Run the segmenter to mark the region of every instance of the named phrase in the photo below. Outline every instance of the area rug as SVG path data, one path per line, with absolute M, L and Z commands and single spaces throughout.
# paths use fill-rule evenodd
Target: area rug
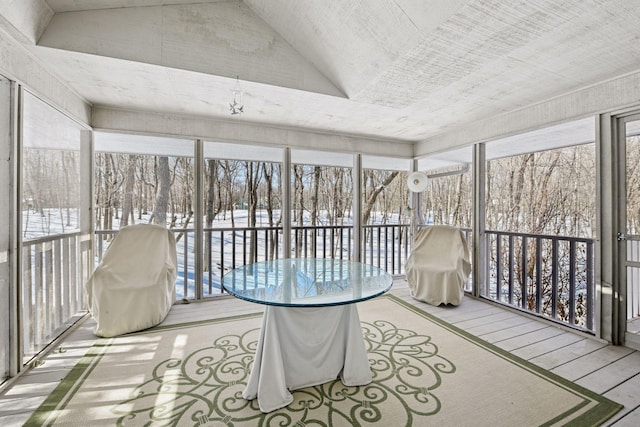
M 618 404 L 537 367 L 436 318 L 389 294 L 360 304 L 358 308 L 374 380 L 367 386 L 346 387 L 339 380 L 293 392 L 295 401 L 286 408 L 266 414 L 260 413 L 256 401 L 247 401 L 240 397 L 249 376 L 261 323 L 261 314 L 170 326 L 161 326 L 142 332 L 98 341 L 33 415 L 25 425 L 97 426 L 102 425 L 135 426 L 515 426 L 561 425 L 594 426 L 600 424 L 622 408 Z

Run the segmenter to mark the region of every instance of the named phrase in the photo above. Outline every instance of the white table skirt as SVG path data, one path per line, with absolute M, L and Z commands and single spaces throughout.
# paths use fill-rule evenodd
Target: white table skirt
M 289 391 L 333 381 L 339 376 L 345 386 L 358 386 L 370 383 L 372 378 L 356 305 L 349 304 L 340 306 L 320 307 L 288 307 L 268 306 L 265 311 L 261 332 L 250 377 L 242 397 L 248 400 L 257 399 L 261 411 L 266 413 L 289 405 L 294 399 Z

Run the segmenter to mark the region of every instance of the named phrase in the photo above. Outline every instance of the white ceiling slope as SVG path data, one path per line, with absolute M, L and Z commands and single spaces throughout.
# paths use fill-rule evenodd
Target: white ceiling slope
M 40 0 L 54 14 L 35 46 L 28 46 L 72 88 L 95 106 L 176 113 L 407 142 L 424 140 L 446 132 L 458 125 L 492 117 L 640 69 L 640 0 L 244 0 L 214 1 L 192 0 Z M 231 117 L 227 106 L 238 74 L 245 93 L 245 113 L 241 118 Z
M 335 96 L 344 96 L 331 83 L 269 26 L 241 1 L 162 6 L 120 8 L 60 13 L 55 15 L 38 42 L 38 46 L 49 47 L 177 69 L 231 78 L 241 75 L 242 79 L 271 85 L 303 90 Z

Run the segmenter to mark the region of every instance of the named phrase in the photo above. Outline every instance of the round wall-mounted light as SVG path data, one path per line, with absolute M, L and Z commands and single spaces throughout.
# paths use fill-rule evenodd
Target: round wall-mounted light
M 407 179 L 407 185 L 410 191 L 417 193 L 424 191 L 427 187 L 428 182 L 428 178 L 426 174 L 422 172 L 412 172 Z

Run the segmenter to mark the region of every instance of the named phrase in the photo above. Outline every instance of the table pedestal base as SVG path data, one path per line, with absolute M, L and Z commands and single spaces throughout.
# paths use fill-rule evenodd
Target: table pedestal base
M 286 307 L 268 306 L 265 311 L 262 327 L 253 366 L 243 398 L 250 400 L 257 398 L 260 410 L 266 413 L 289 405 L 294 399 L 289 391 L 333 381 L 339 377 L 346 386 L 357 386 L 369 384 L 372 378 L 356 305 L 348 304 L 328 307 Z

